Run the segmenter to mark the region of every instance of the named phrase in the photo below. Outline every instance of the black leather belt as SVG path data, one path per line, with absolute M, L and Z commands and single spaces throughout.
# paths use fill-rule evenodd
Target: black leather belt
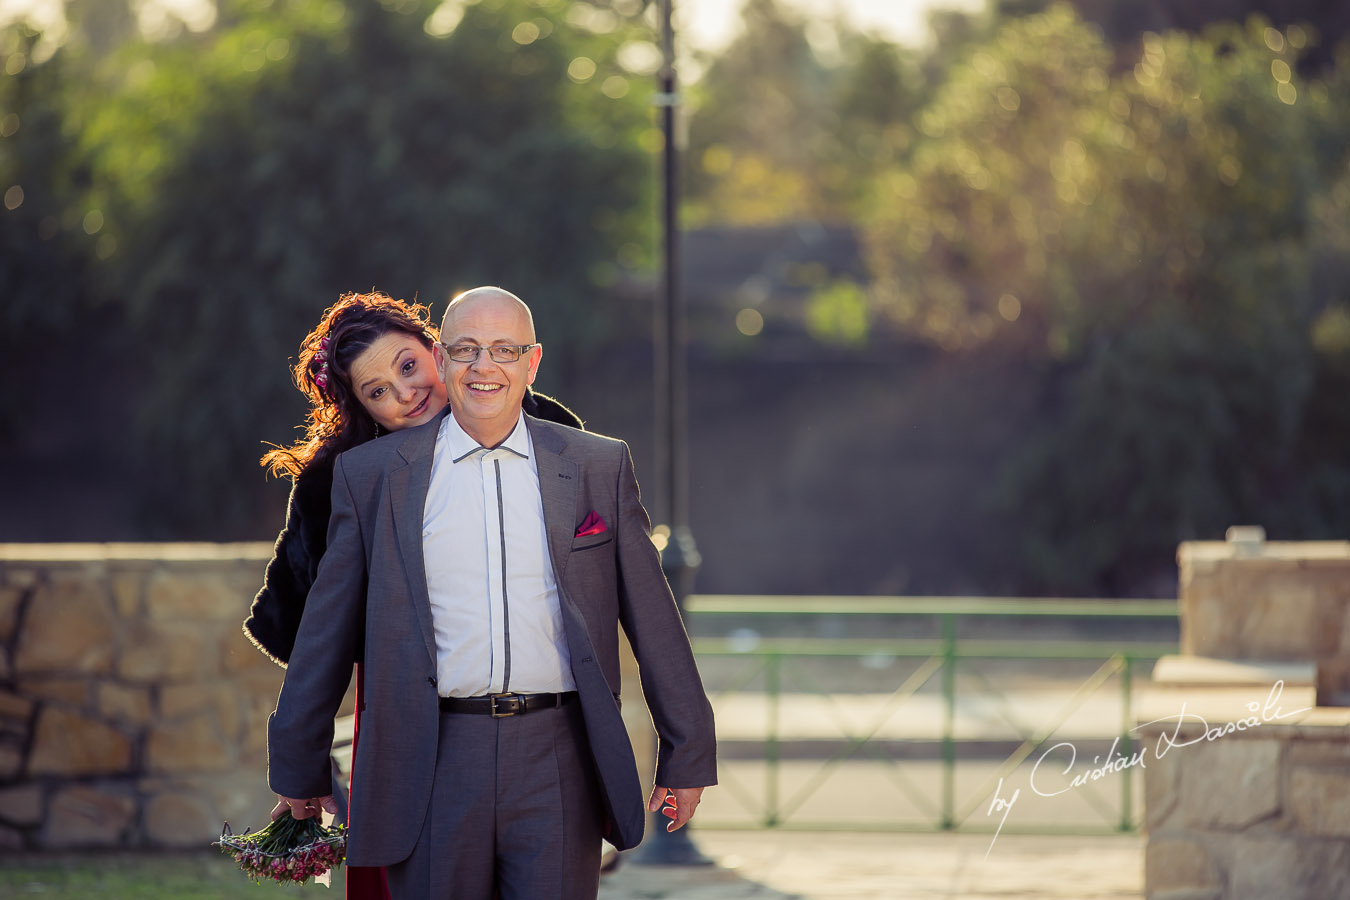
M 543 709 L 558 708 L 577 699 L 577 691 L 558 693 L 536 693 L 528 694 L 506 693 L 465 698 L 439 697 L 439 709 L 444 712 L 484 714 L 494 717 L 506 717 Z

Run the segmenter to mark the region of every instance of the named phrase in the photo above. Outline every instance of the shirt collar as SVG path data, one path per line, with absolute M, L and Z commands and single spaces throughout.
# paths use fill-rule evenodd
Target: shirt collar
M 464 431 L 451 412 L 445 416 L 442 426 L 442 436 L 447 441 L 452 461 L 459 462 L 478 451 L 488 451 Z M 530 459 L 532 445 L 522 410 L 512 431 L 505 440 L 494 449 L 505 450 L 525 459 Z

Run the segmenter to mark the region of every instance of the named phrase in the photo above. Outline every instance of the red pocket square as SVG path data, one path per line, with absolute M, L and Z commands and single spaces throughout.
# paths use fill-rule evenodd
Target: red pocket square
M 607 525 L 601 516 L 593 510 L 592 510 L 583 521 L 575 533 L 575 537 L 579 537 L 593 535 L 602 533 L 607 529 Z

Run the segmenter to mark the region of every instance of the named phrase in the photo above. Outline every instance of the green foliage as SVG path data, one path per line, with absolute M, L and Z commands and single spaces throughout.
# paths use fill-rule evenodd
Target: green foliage
M 1050 264 L 1062 249 L 1060 234 L 1088 214 L 1105 167 L 1086 155 L 1083 119 L 1106 86 L 1110 52 L 1065 11 L 1052 15 L 1012 21 L 989 44 L 977 47 L 949 72 L 948 79 L 916 120 L 922 137 L 909 162 L 883 174 L 866 221 L 866 235 L 885 313 L 903 325 L 954 349 L 990 339 L 1007 316 L 998 307 L 1005 293 L 1020 302 L 1022 328 L 1075 301 L 1072 285 L 1060 285 Z
M 809 334 L 822 342 L 846 345 L 865 344 L 869 329 L 870 313 L 868 300 L 865 290 L 859 285 L 849 280 L 837 280 L 814 292 L 808 301 L 806 312 L 806 326 Z
M 1133 68 L 1113 69 L 1113 49 L 1063 5 L 1041 13 L 1010 21 L 988 42 L 972 49 L 917 120 L 922 137 L 909 162 L 884 173 L 866 228 L 870 260 L 878 277 L 879 313 L 951 350 L 989 348 L 1044 359 L 1047 373 L 1044 427 L 1010 455 L 1004 504 L 1023 537 L 1033 588 L 1070 591 L 1115 590 L 1168 561 L 1177 539 L 1215 536 L 1234 522 L 1257 521 L 1304 533 L 1310 525 L 1295 513 L 1301 437 L 1321 364 L 1312 346 L 1313 324 L 1338 277 L 1317 264 L 1318 217 L 1335 220 L 1323 196 L 1346 162 L 1333 90 L 1298 78 L 1296 38 L 1254 21 L 1247 27 L 1221 26 L 1199 37 L 1178 33 L 1144 36 Z
M 0 91 L 0 249 L 0 355 L 21 371 L 36 346 L 49 350 L 51 341 L 65 342 L 87 311 L 87 295 L 83 278 L 94 255 L 98 217 L 91 215 L 83 196 L 88 176 L 77 155 L 68 150 L 61 107 L 67 91 L 65 70 L 57 63 L 35 64 L 34 53 L 40 53 L 39 36 L 21 24 L 0 30 Z M 0 399 L 0 442 L 17 432 L 25 418 L 24 397 L 17 391 L 6 391 Z
M 921 77 L 919 56 L 882 38 L 857 32 L 841 20 L 811 22 L 776 0 L 749 0 L 742 9 L 742 31 L 727 50 L 716 57 L 701 80 L 691 90 L 690 138 L 685 167 L 687 211 L 691 221 L 754 225 L 812 218 L 838 220 L 849 217 L 877 169 L 902 157 L 913 136 L 908 122 L 919 101 Z
M 289 442 L 305 408 L 286 371 L 301 338 L 342 291 L 376 289 L 433 303 L 435 315 L 452 292 L 481 283 L 500 283 L 530 300 L 556 372 L 607 338 L 617 317 L 597 297 L 625 265 L 642 262 L 648 246 L 652 166 L 641 141 L 651 124 L 644 91 L 620 91 L 620 48 L 646 35 L 645 28 L 618 15 L 580 20 L 566 0 L 482 0 L 457 7 L 427 0 L 221 0 L 216 28 L 157 42 L 132 41 L 99 56 L 60 52 L 35 75 L 54 81 L 43 90 L 44 109 L 70 150 L 50 154 L 58 167 L 73 158 L 87 175 L 67 204 L 98 211 L 99 227 L 92 242 L 94 301 L 124 320 L 133 338 L 139 434 L 156 465 L 160 492 L 147 497 L 147 510 L 164 534 L 227 533 L 245 523 L 258 494 L 239 486 L 261 481 L 261 441 Z M 39 174 L 49 140 L 32 146 L 26 168 Z
M 0 340 L 17 340 L 19 334 L 35 329 L 53 333 L 76 323 L 82 294 L 79 277 L 71 277 L 70 269 L 81 269 L 94 248 L 84 225 L 88 211 L 82 204 L 81 187 L 87 178 L 76 158 L 66 152 L 60 103 L 65 90 L 64 73 L 56 63 L 37 65 L 31 61 L 39 36 L 21 24 L 0 31 L 0 65 L 12 73 L 0 79 L 0 202 L 0 245 L 6 249 L 0 260 L 0 286 L 6 301 L 0 305 Z
M 1299 396 L 1279 396 L 1291 386 L 1270 380 L 1272 366 L 1263 349 L 1234 347 L 1220 338 L 1162 324 L 1136 328 L 1063 381 L 1064 399 L 1056 405 L 1050 426 L 1013 454 L 1005 471 L 1005 507 L 1014 518 L 1028 581 L 1044 591 L 1119 593 L 1171 565 L 1178 540 L 1220 537 L 1229 524 L 1259 521 L 1282 534 L 1268 504 L 1271 489 L 1293 473 L 1290 414 L 1300 408 L 1307 389 L 1307 366 L 1299 366 Z
M 1306 88 L 1302 100 L 1282 101 L 1280 90 L 1298 91 L 1273 79 L 1270 67 L 1297 56 L 1268 49 L 1259 25 L 1250 33 L 1224 28 L 1205 41 L 1178 34 L 1145 38 L 1139 64 L 1110 80 L 1111 49 L 1062 5 L 1040 15 L 1014 21 L 960 65 L 918 122 L 925 139 L 909 166 L 892 170 L 868 224 L 872 254 L 891 316 L 950 348 L 978 346 L 1002 331 L 1063 356 L 1117 333 L 1131 322 L 1182 306 L 1186 320 L 1197 327 L 1246 328 L 1257 334 L 1298 323 L 1294 307 L 1269 302 L 1267 289 L 1299 283 L 1298 262 L 1288 252 L 1302 240 L 1310 205 L 1329 161 L 1305 150 L 1315 139 L 1327 92 Z M 1016 298 L 1022 312 L 1011 324 L 998 302 L 1006 293 Z M 1249 316 L 1231 316 L 1234 302 Z
M 1268 19 L 1280 28 L 1313 24 L 1321 36 L 1321 41 L 1310 48 L 1304 63 L 1304 69 L 1320 69 L 1332 60 L 1335 48 L 1350 32 L 1350 7 L 1342 3 L 1328 3 L 1323 0 L 1207 0 L 1203 2 L 1140 2 L 1136 0 L 1069 0 L 1079 16 L 1103 28 L 1109 42 L 1133 46 L 1144 33 L 1177 30 L 1201 32 L 1208 26 L 1223 22 L 1240 22 L 1256 16 Z M 995 0 L 990 4 L 1000 16 L 1020 16 L 1040 12 L 1057 0 Z
M 773 0 L 749 0 L 742 9 L 743 32 L 732 45 L 715 59 L 698 85 L 691 92 L 694 101 L 685 174 L 693 219 L 755 224 L 792 218 L 816 207 L 821 200 L 807 171 L 813 147 L 825 130 L 826 71 L 807 40 L 804 20 Z

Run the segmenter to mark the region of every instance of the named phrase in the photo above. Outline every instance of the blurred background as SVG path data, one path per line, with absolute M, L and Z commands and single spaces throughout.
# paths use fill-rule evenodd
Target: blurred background
M 677 0 L 684 290 L 689 332 L 690 523 L 703 554 L 699 592 L 1175 596 L 1178 542 L 1220 538 L 1229 524 L 1261 524 L 1274 539 L 1344 538 L 1350 530 L 1350 57 L 1350 6 L 1329 0 L 1097 0 L 930 4 L 924 0 Z M 306 409 L 287 372 L 302 337 L 341 292 L 376 289 L 429 303 L 437 320 L 453 292 L 480 283 L 502 284 L 531 302 L 547 352 L 538 387 L 570 404 L 593 429 L 629 440 L 641 479 L 652 465 L 652 314 L 657 287 L 661 134 L 653 101 L 661 59 L 656 3 L 639 0 L 0 0 L 0 541 L 270 540 L 281 526 L 288 486 L 257 465 L 267 443 L 290 443 Z

